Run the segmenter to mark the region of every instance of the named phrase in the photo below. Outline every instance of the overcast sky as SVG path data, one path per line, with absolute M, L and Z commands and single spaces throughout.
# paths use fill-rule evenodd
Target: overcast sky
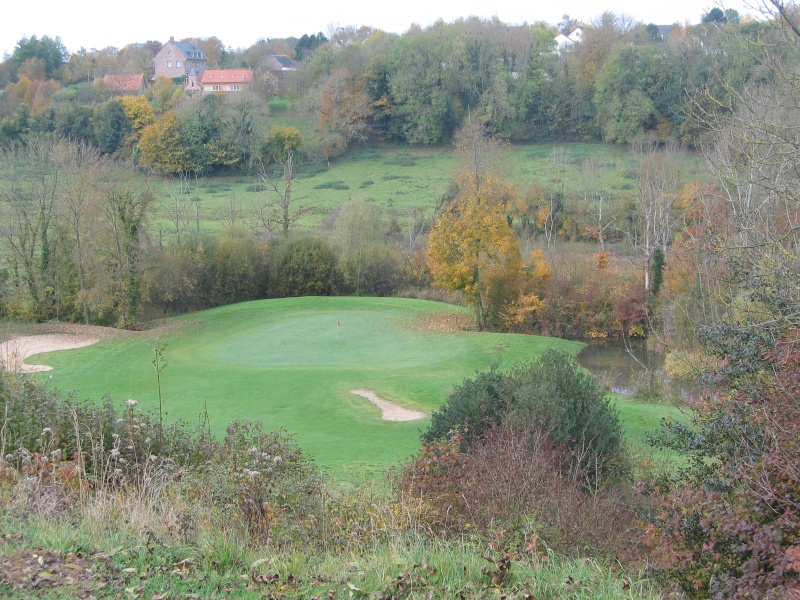
M 390 32 L 404 33 L 413 22 L 425 27 L 441 18 L 446 22 L 473 15 L 485 18 L 497 17 L 507 24 L 541 21 L 556 25 L 565 13 L 576 19 L 590 21 L 606 10 L 631 16 L 637 21 L 657 24 L 698 23 L 701 15 L 717 5 L 714 0 L 574 0 L 526 2 L 522 0 L 402 0 L 398 1 L 376 0 L 261 0 L 193 1 L 133 0 L 111 3 L 104 0 L 6 0 L 0 27 L 0 54 L 9 54 L 22 37 L 60 36 L 68 51 L 74 52 L 82 48 L 122 47 L 128 44 L 153 40 L 165 42 L 172 36 L 176 38 L 217 36 L 228 48 L 248 47 L 261 38 L 299 37 L 305 33 L 328 32 L 332 26 L 367 25 Z M 729 0 L 724 7 L 736 9 L 743 15 L 749 12 L 744 0 Z

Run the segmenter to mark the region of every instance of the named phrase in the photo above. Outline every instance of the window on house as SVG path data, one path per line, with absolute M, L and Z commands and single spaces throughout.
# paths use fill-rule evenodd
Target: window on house
M 231 91 L 237 91 L 239 90 L 239 86 L 237 85 L 232 85 L 230 88 Z
M 167 67 L 170 68 L 172 67 L 172 61 L 167 61 Z
M 215 85 L 216 86 L 212 86 L 212 91 L 221 91 L 221 86 Z
M 179 68 L 180 68 L 181 64 L 180 61 L 176 61 L 176 67 Z

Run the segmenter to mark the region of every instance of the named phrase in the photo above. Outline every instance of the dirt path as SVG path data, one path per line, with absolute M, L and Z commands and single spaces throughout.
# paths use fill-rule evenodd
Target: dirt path
M 367 399 L 380 408 L 382 412 L 382 419 L 390 421 L 408 421 L 421 419 L 428 415 L 424 413 L 407 409 L 398 405 L 380 398 L 372 391 L 360 389 L 354 389 L 351 393 Z

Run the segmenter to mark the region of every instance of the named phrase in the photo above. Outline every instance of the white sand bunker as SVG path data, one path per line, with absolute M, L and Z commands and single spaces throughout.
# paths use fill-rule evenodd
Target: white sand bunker
M 406 409 L 398 405 L 380 398 L 372 391 L 360 389 L 353 389 L 351 393 L 367 399 L 381 409 L 382 413 L 382 419 L 390 421 L 410 421 L 424 418 L 427 414 L 417 411 Z
M 52 370 L 53 367 L 45 365 L 28 365 L 23 362 L 27 357 L 41 353 L 79 348 L 99 342 L 99 338 L 95 337 L 66 334 L 48 334 L 42 335 L 16 337 L 0 344 L 0 366 L 12 372 L 39 372 Z

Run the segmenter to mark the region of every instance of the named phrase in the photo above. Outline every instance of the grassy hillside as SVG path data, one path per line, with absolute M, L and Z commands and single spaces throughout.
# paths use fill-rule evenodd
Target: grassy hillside
M 309 229 L 315 227 L 331 210 L 352 199 L 359 198 L 369 199 L 390 214 L 397 214 L 402 218 L 412 208 L 423 208 L 430 212 L 446 189 L 451 175 L 456 167 L 457 160 L 451 148 L 427 148 L 386 147 L 375 149 L 358 149 L 339 159 L 328 169 L 299 167 L 292 194 L 296 205 L 312 208 L 299 224 L 300 228 Z M 195 208 L 200 212 L 200 228 L 213 230 L 234 219 L 240 222 L 253 219 L 254 206 L 275 197 L 273 192 L 265 191 L 256 187 L 260 182 L 258 176 L 240 177 L 206 178 L 198 182 L 189 194 L 181 195 L 179 183 L 173 179 L 162 179 L 155 184 L 156 203 L 151 214 L 151 231 L 161 230 L 166 236 L 175 230 L 174 216 L 176 204 L 185 203 L 193 226 L 195 226 Z
M 163 344 L 167 366 L 161 376 L 166 419 L 192 421 L 207 410 L 212 428 L 219 435 L 231 420 L 262 420 L 267 430 L 283 428 L 296 435 L 300 446 L 320 463 L 340 471 L 368 468 L 383 471 L 417 450 L 419 430 L 429 421 L 389 422 L 381 419 L 379 409 L 350 390 L 364 388 L 404 407 L 429 413 L 442 403 L 456 383 L 494 365 L 502 369 L 535 356 L 551 347 L 577 353 L 582 344 L 553 338 L 453 330 L 452 318 L 470 320 L 464 309 L 426 301 L 380 298 L 294 298 L 237 304 L 173 319 L 156 334 L 122 336 L 76 350 L 52 353 L 28 359 L 29 363 L 43 362 L 56 368 L 41 378 L 65 391 L 73 390 L 78 397 L 98 399 L 107 393 L 118 405 L 132 397 L 144 408 L 158 408 L 153 346 Z M 646 430 L 651 430 L 670 409 L 619 400 L 618 407 L 635 443 Z
M 292 188 L 297 204 L 312 207 L 311 212 L 298 224 L 302 228 L 313 228 L 334 208 L 353 198 L 364 198 L 373 202 L 389 215 L 397 215 L 402 222 L 411 207 L 431 212 L 446 189 L 459 161 L 452 146 L 420 147 L 382 145 L 358 148 L 335 160 L 329 168 L 298 169 L 298 179 Z M 585 187 L 609 191 L 612 203 L 624 203 L 636 190 L 635 172 L 626 146 L 592 143 L 509 145 L 501 151 L 498 166 L 500 176 L 516 184 L 522 192 L 536 184 L 564 192 L 567 197 L 576 195 Z M 164 178 L 156 186 L 157 203 L 152 213 L 151 230 L 167 235 L 175 229 L 173 216 L 177 200 L 185 203 L 194 225 L 195 208 L 199 211 L 201 228 L 216 229 L 233 218 L 240 220 L 252 219 L 253 206 L 269 197 L 267 191 L 256 191 L 257 177 L 204 178 L 190 194 L 181 195 L 178 182 Z M 698 157 L 688 154 L 683 159 L 682 176 L 686 181 L 699 175 L 700 163 Z M 584 170 L 584 162 L 590 158 L 596 167 L 588 175 Z M 560 166 L 554 169 L 553 160 Z

